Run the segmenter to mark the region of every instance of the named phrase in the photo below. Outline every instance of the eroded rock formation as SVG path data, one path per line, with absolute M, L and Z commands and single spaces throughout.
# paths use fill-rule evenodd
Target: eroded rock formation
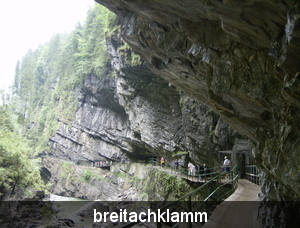
M 117 34 L 107 39 L 108 50 L 111 55 L 111 68 L 119 75 L 115 77 L 101 78 L 91 74 L 77 90 L 79 107 L 73 122 L 66 123 L 60 120 L 61 124 L 59 129 L 50 140 L 49 144 L 52 149 L 46 153 L 51 156 L 87 165 L 97 161 L 119 162 L 123 159 L 140 160 L 148 161 L 151 156 L 166 156 L 169 164 L 174 160 L 172 153 L 184 150 L 190 152 L 190 159 L 197 164 L 206 163 L 211 166 L 220 165 L 218 150 L 232 149 L 235 137 L 239 134 L 231 128 L 217 115 L 198 101 L 191 98 L 168 82 L 152 73 L 149 68 L 141 63 L 136 66 L 132 65 L 128 59 L 132 54 L 130 49 L 123 56 L 118 49 L 125 44 Z M 182 166 L 184 161 L 183 157 Z
M 245 1 L 189 0 L 185 1 L 135 0 L 128 1 L 122 0 L 97 0 L 122 18 L 122 35 L 126 42 L 138 53 L 143 57 L 153 72 L 159 75 L 197 100 L 202 102 L 219 114 L 236 129 L 241 133 L 251 139 L 257 145 L 256 156 L 257 165 L 267 174 L 262 190 L 271 200 L 291 200 L 300 198 L 299 153 L 299 110 L 300 106 L 299 97 L 299 49 L 300 45 L 299 18 L 300 3 L 296 1 L 262 1 L 250 0 Z

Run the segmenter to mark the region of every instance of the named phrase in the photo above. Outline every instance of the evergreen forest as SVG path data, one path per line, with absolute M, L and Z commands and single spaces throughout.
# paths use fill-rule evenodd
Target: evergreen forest
M 1 195 L 9 196 L 14 194 L 17 187 L 29 189 L 44 189 L 39 173 L 39 154 L 47 149 L 47 143 L 50 137 L 57 129 L 60 121 L 68 122 L 73 118 L 78 105 L 77 98 L 75 92 L 87 76 L 94 75 L 101 78 L 114 76 L 110 68 L 109 56 L 106 47 L 106 38 L 112 35 L 119 29 L 117 18 L 112 12 L 100 5 L 96 5 L 87 12 L 86 21 L 82 24 L 78 23 L 72 32 L 65 34 L 56 34 L 47 42 L 34 50 L 28 50 L 22 59 L 16 63 L 15 78 L 13 86 L 13 96 L 9 100 L 3 97 L 3 101 L 0 110 L 0 173 L 1 183 L 0 187 Z

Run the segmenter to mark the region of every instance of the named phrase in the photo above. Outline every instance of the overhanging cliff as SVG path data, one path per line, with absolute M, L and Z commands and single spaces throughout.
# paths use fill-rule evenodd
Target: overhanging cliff
M 51 138 L 49 144 L 51 148 L 46 154 L 59 158 L 76 162 L 114 161 L 118 162 L 122 159 L 143 160 L 147 161 L 151 156 L 166 156 L 170 165 L 172 161 L 172 153 L 184 150 L 189 151 L 190 159 L 197 164 L 206 163 L 212 166 L 219 165 L 218 156 L 218 150 L 224 150 L 232 148 L 235 138 L 238 134 L 209 109 L 199 102 L 192 99 L 184 93 L 179 91 L 165 80 L 156 76 L 145 65 L 136 66 L 124 65 L 119 62 L 113 67 L 121 70 L 120 76 L 102 79 L 92 75 L 85 80 L 77 92 L 78 109 L 74 120 L 67 122 L 60 120 L 60 128 Z M 113 56 L 112 60 L 118 59 L 123 61 L 125 57 Z M 110 45 L 108 40 L 109 49 L 115 48 Z M 118 52 L 110 50 L 111 54 Z
M 216 1 L 212 0 L 206 1 L 176 1 L 142 0 L 97 0 L 122 18 L 122 35 L 124 39 L 135 51 L 141 55 L 154 73 L 159 75 L 197 100 L 201 101 L 218 113 L 238 131 L 251 139 L 257 145 L 256 160 L 258 165 L 267 175 L 267 181 L 263 185 L 263 190 L 272 200 L 291 199 L 300 199 L 299 152 L 299 114 L 300 103 L 299 78 L 299 50 L 300 46 L 299 17 L 299 1 Z
M 83 25 L 78 24 L 70 34 L 56 34 L 44 45 L 35 50 L 29 50 L 16 68 L 16 74 L 14 89 L 16 101 L 14 106 L 21 124 L 23 133 L 33 141 L 31 156 L 51 156 L 76 164 L 90 166 L 97 162 L 118 162 L 126 160 L 147 160 L 155 155 L 166 157 L 168 166 L 176 159 L 172 155 L 179 151 L 188 151 L 181 158 L 181 166 L 190 161 L 197 165 L 205 163 L 212 167 L 220 164 L 218 151 L 231 149 L 238 133 L 234 130 L 209 108 L 189 96 L 164 79 L 154 74 L 139 56 L 124 41 L 120 36 L 120 20 L 112 13 L 104 7 L 97 4 L 88 13 L 86 21 Z M 53 172 L 44 171 L 44 180 L 48 180 Z

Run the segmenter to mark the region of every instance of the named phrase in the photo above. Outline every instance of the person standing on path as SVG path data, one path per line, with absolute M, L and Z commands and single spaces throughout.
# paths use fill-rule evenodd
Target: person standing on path
M 162 169 L 165 165 L 166 160 L 165 159 L 164 157 L 161 157 L 161 161 L 160 159 L 161 163 L 161 164 Z
M 226 174 L 226 179 L 229 179 L 229 174 L 228 174 L 230 171 L 230 167 L 231 163 L 227 156 L 226 157 L 225 155 L 223 164 L 224 170 L 224 171 Z

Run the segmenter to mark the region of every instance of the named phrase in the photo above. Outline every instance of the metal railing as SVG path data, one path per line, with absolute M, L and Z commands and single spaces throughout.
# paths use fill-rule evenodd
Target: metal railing
M 222 170 L 220 166 L 204 169 L 200 170 L 196 169 L 195 170 L 191 170 L 187 167 L 179 167 L 177 168 L 173 166 L 174 167 L 171 167 L 172 172 L 182 177 L 187 177 L 193 181 L 203 181 L 205 182 L 218 175 L 222 174 Z
M 179 165 L 177 166 L 173 164 L 168 163 L 163 166 L 164 169 L 167 169 L 171 171 L 171 173 L 175 174 L 183 178 L 188 179 L 192 181 L 202 181 L 206 182 L 215 176 L 225 174 L 224 169 L 223 171 L 223 166 L 210 167 L 203 169 L 200 170 L 196 168 L 194 170 L 190 170 L 188 167 L 181 166 Z M 148 164 L 151 165 L 155 166 L 157 165 L 161 166 L 155 158 L 151 158 L 148 160 Z
M 259 185 L 259 170 L 258 170 L 256 165 L 247 165 L 249 166 L 245 166 L 245 173 L 246 179 L 258 185 Z
M 157 165 L 158 163 L 157 159 L 155 158 L 151 158 L 148 160 L 148 164 L 153 165 Z
M 176 200 L 156 210 L 154 213 L 157 214 L 159 210 L 163 211 L 171 207 L 180 202 L 184 201 L 188 201 L 188 209 L 190 212 L 199 210 L 205 203 L 209 201 L 215 202 L 211 204 L 209 208 L 206 207 L 206 211 L 211 212 L 215 208 L 216 204 L 218 204 L 222 201 L 228 196 L 234 192 L 237 187 L 238 181 L 238 170 L 236 166 L 229 172 L 230 178 L 227 182 L 221 184 L 221 179 L 223 176 L 223 174 L 220 174 L 212 178 L 207 182 L 202 185 L 196 189 L 183 196 Z M 205 192 L 205 188 L 209 187 L 212 183 L 216 183 L 219 185 L 214 190 L 210 192 L 205 196 L 203 201 L 199 204 L 192 204 L 192 197 L 197 195 L 201 191 L 202 193 Z M 131 222 L 124 225 L 119 226 L 119 228 L 129 228 L 141 223 L 141 220 L 145 220 L 149 216 L 145 214 L 139 221 L 135 222 Z M 225 185 L 228 186 L 231 182 L 231 189 L 223 193 L 220 191 Z M 162 228 L 162 222 L 157 222 L 156 225 L 158 228 Z M 188 228 L 192 228 L 192 223 L 188 221 Z M 171 226 L 176 228 L 180 223 L 176 223 Z M 153 214 L 151 212 L 151 217 Z

